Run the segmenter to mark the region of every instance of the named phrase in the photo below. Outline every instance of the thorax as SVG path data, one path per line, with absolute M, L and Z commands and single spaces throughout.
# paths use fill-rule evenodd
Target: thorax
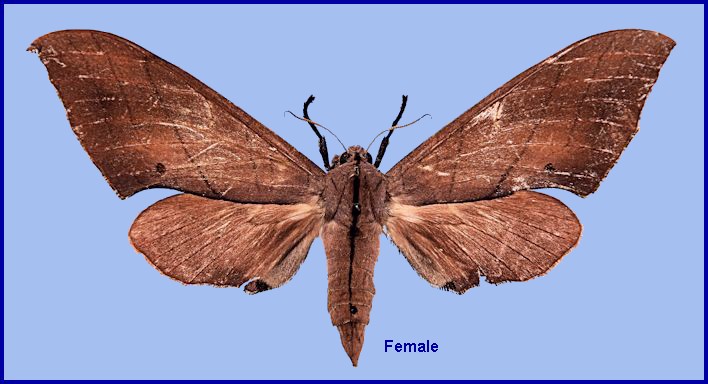
M 350 226 L 357 214 L 357 222 L 362 224 L 375 222 L 382 225 L 386 200 L 386 182 L 385 175 L 380 172 L 370 162 L 352 159 L 352 161 L 339 165 L 328 173 L 326 177 L 323 198 L 325 206 L 325 222 L 334 221 L 340 224 Z

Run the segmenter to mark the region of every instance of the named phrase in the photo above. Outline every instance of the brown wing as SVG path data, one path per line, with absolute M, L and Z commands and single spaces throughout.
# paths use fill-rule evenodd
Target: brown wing
M 288 205 L 270 204 L 242 204 L 221 200 L 217 200 L 186 194 L 181 194 L 159 201 L 142 212 L 131 227 L 129 236 L 135 248 L 141 253 L 162 273 L 187 284 L 210 284 L 218 286 L 239 286 L 247 281 L 251 281 L 246 287 L 246 292 L 255 293 L 282 285 L 290 279 L 304 260 L 312 242 L 322 227 L 323 211 L 315 201 Z
M 640 112 L 666 58 L 675 44 L 671 39 L 656 32 L 639 30 L 623 30 L 599 34 L 577 42 L 524 72 L 494 92 L 423 143 L 388 172 L 389 192 L 403 203 L 417 205 L 435 203 L 469 201 L 506 195 L 518 190 L 551 187 L 566 189 L 583 196 L 593 193 L 637 131 Z
M 423 206 L 406 205 L 395 201 L 391 202 L 386 226 L 388 235 L 399 248 L 412 266 L 420 275 L 434 286 L 462 293 L 468 289 L 477 286 L 481 275 L 485 275 L 487 281 L 495 284 L 511 281 L 524 281 L 544 274 L 577 244 L 581 233 L 581 225 L 571 210 L 558 200 L 547 195 L 529 191 L 522 191 L 502 198 L 465 203 L 434 204 Z
M 49 76 L 65 106 L 71 126 L 93 161 L 122 199 L 146 188 L 165 187 L 209 197 L 242 202 L 265 203 L 284 203 L 303 202 L 321 191 L 322 170 L 271 131 L 217 93 L 182 70 L 129 41 L 104 32 L 80 30 L 53 32 L 34 41 L 29 49 L 37 52 L 49 72 Z

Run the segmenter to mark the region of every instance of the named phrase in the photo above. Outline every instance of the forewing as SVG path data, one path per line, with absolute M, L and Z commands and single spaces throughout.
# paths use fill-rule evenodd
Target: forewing
M 479 284 L 480 275 L 486 276 L 487 281 L 496 284 L 509 281 L 524 281 L 544 274 L 577 244 L 581 233 L 581 225 L 571 210 L 555 198 L 537 192 L 521 191 L 502 198 L 465 203 L 436 204 L 423 206 L 408 205 L 393 201 L 389 206 L 389 215 L 386 225 L 388 235 L 401 251 L 415 270 L 432 285 L 461 293 Z
M 140 214 L 130 229 L 130 238 L 136 250 L 144 255 L 161 273 L 187 284 L 210 284 L 218 286 L 239 286 L 248 281 L 246 292 L 254 293 L 280 286 L 292 277 L 306 256 L 312 242 L 319 232 L 323 222 L 323 211 L 316 201 L 286 205 L 272 204 L 243 204 L 185 194 L 180 194 L 155 203 Z
M 552 187 L 565 189 L 582 196 L 594 192 L 637 131 L 640 112 L 666 58 L 675 44 L 671 39 L 656 32 L 639 30 L 621 30 L 599 34 L 577 42 L 517 76 L 449 124 L 413 151 L 387 173 L 390 193 L 404 203 L 416 205 L 450 202 L 460 202 L 507 195 L 517 190 Z
M 129 41 L 104 32 L 81 30 L 71 30 L 51 33 L 34 41 L 29 49 L 37 52 L 47 68 L 49 76 L 65 106 L 70 123 L 85 150 L 122 199 L 146 188 L 165 187 L 208 197 L 255 203 L 285 203 L 304 202 L 321 191 L 322 170 L 278 136 L 220 95 L 182 70 Z

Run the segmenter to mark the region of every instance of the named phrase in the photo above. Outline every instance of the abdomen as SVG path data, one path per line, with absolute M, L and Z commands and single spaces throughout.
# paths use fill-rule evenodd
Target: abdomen
M 321 234 L 327 256 L 328 276 L 328 309 L 330 313 L 333 325 L 337 326 L 344 347 L 355 365 L 364 340 L 364 328 L 369 322 L 369 318 L 375 291 L 373 279 L 373 274 L 379 251 L 379 237 L 382 230 L 378 223 L 360 223 L 357 227 L 357 235 L 350 242 L 350 229 L 336 222 L 332 221 L 325 224 Z
M 364 328 L 368 323 L 375 292 L 373 278 L 373 274 L 379 251 L 379 238 L 382 231 L 382 219 L 385 196 L 384 176 L 370 164 L 365 162 L 352 162 L 336 167 L 327 176 L 324 198 L 325 204 L 325 222 L 321 234 L 327 256 L 328 274 L 328 308 L 333 323 L 339 330 L 342 344 L 355 366 L 364 341 Z

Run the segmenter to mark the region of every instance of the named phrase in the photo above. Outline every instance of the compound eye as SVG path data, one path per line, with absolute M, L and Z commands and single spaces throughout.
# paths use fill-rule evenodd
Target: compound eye
M 366 158 L 369 163 L 373 163 L 373 160 L 371 155 L 367 152 L 366 154 Z
M 349 158 L 349 154 L 348 153 L 344 153 L 340 156 L 339 161 L 340 162 L 338 163 L 343 164 L 347 162 Z

